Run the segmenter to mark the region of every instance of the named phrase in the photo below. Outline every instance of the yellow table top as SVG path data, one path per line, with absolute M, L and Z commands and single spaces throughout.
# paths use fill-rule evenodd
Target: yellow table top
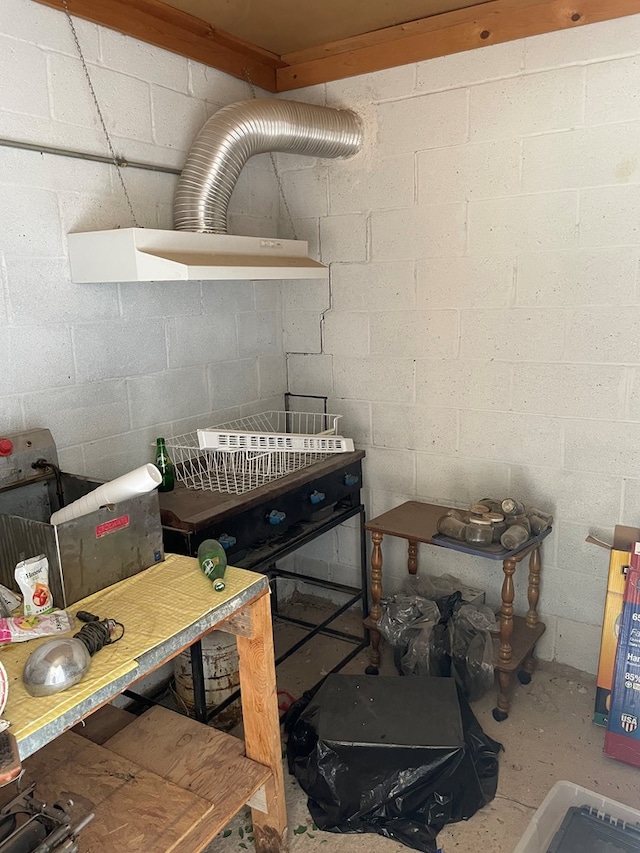
M 9 679 L 9 695 L 3 717 L 11 722 L 11 731 L 19 742 L 56 720 L 123 676 L 136 670 L 141 656 L 218 609 L 228 610 L 230 601 L 256 584 L 256 595 L 267 583 L 264 575 L 228 566 L 225 573 L 225 591 L 215 592 L 211 583 L 200 570 L 196 559 L 170 554 L 164 561 L 86 598 L 69 608 L 73 614 L 83 609 L 103 618 L 112 618 L 126 626 L 122 640 L 101 649 L 92 659 L 89 671 L 82 681 L 65 691 L 45 697 L 32 697 L 25 690 L 21 676 L 26 659 L 37 646 L 51 638 L 43 638 L 0 647 L 0 660 L 5 666 Z M 76 619 L 73 631 L 61 636 L 68 636 L 80 630 L 82 623 Z

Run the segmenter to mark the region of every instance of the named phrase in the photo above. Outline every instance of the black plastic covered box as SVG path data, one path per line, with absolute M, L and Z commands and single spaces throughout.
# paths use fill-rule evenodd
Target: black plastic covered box
M 436 835 L 445 824 L 469 818 L 493 798 L 496 791 L 500 745 L 485 735 L 452 678 L 347 676 L 334 673 L 327 678 L 293 727 L 288 740 L 289 769 L 306 792 L 311 815 L 319 829 L 338 832 L 374 832 L 426 853 L 436 853 Z

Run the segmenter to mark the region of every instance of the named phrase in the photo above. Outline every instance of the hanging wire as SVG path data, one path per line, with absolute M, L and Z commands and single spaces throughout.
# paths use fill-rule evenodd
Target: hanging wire
M 118 158 L 113 147 L 103 114 L 98 101 L 81 47 L 75 26 L 67 4 L 67 0 L 62 0 L 63 5 L 69 24 L 75 44 L 84 72 L 88 85 L 106 140 L 109 152 L 117 172 L 118 176 L 131 216 L 132 221 L 135 227 L 139 227 L 130 197 L 128 193 Z
M 294 239 L 297 240 L 297 235 L 291 212 L 285 195 L 283 186 L 274 155 L 270 150 L 269 156 L 278 186 L 280 196 L 284 205 L 287 216 L 289 226 Z M 245 78 L 250 88 L 253 99 L 257 98 L 256 90 L 250 76 L 249 69 L 243 68 Z

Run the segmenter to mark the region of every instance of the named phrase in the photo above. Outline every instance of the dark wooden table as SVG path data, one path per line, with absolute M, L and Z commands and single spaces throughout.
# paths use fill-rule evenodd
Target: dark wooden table
M 504 577 L 502 588 L 502 604 L 499 615 L 500 634 L 494 643 L 494 666 L 498 674 L 499 690 L 493 716 L 498 722 L 506 719 L 509 712 L 515 673 L 523 684 L 529 683 L 535 667 L 534 649 L 545 630 L 545 625 L 539 621 L 537 609 L 539 597 L 541 569 L 541 542 L 551 532 L 550 528 L 527 542 L 520 550 L 506 551 L 496 544 L 489 549 L 476 548 L 442 537 L 437 531 L 437 522 L 451 507 L 413 501 L 409 501 L 367 522 L 364 527 L 371 533 L 373 545 L 371 560 L 370 586 L 372 603 L 370 615 L 364 622 L 371 632 L 370 665 L 367 671 L 375 674 L 380 661 L 380 636 L 377 626 L 381 616 L 382 576 L 383 558 L 381 545 L 385 535 L 406 539 L 408 543 L 408 573 L 415 575 L 418 569 L 418 545 L 422 543 L 451 548 L 480 557 L 501 561 Z M 515 616 L 513 604 L 515 594 L 514 577 L 516 566 L 529 556 L 528 595 L 528 612 L 524 618 Z

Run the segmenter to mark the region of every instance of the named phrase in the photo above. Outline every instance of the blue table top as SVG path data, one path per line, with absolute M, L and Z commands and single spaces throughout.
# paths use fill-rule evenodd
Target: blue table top
M 549 528 L 539 534 L 530 538 L 518 548 L 511 550 L 504 549 L 500 543 L 493 543 L 489 546 L 483 548 L 471 545 L 465 542 L 453 539 L 438 533 L 434 534 L 431 540 L 432 544 L 469 554 L 495 560 L 503 561 L 513 557 L 530 548 L 534 545 L 543 541 L 552 532 L 552 528 Z

